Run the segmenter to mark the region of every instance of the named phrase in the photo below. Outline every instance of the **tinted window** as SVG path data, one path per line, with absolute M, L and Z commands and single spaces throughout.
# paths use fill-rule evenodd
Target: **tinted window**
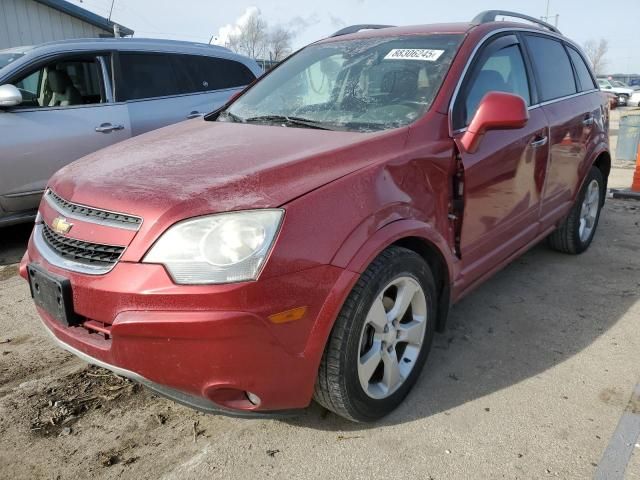
M 117 92 L 118 100 L 123 101 L 157 97 L 185 93 L 180 91 L 174 70 L 168 55 L 154 54 L 120 53 L 121 81 L 117 86 Z
M 563 45 L 558 41 L 546 37 L 536 36 L 527 36 L 527 42 L 537 75 L 542 101 L 552 100 L 561 97 L 577 93 L 573 71 L 567 54 Z
M 570 47 L 567 48 L 568 51 L 576 71 L 580 85 L 580 90 L 583 91 L 592 89 L 597 88 L 594 82 L 589 70 L 582 57 L 577 51 Z
M 465 100 L 466 120 L 467 125 L 475 113 L 482 98 L 490 91 L 500 91 L 515 94 L 523 97 L 526 103 L 530 105 L 530 97 L 528 81 L 525 66 L 519 46 L 515 44 L 499 50 L 489 56 L 475 73 L 468 88 Z
M 186 55 L 174 55 L 173 58 L 181 85 L 184 81 L 188 92 L 200 92 L 238 87 L 247 85 L 255 79 L 255 75 L 244 65 L 238 62 L 232 60 L 202 56 Z

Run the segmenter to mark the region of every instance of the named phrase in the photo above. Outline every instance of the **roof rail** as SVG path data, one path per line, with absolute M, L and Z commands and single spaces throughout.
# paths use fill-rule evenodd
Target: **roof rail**
M 537 24 L 555 33 L 561 33 L 555 26 L 536 18 L 515 12 L 502 10 L 488 10 L 480 13 L 472 20 L 472 23 L 479 24 L 487 23 L 496 21 L 496 17 L 500 16 L 504 16 L 518 18 Z
M 380 29 L 394 27 L 390 25 L 366 24 L 361 24 L 357 25 L 352 25 L 344 28 L 332 34 L 329 38 L 334 37 L 345 35 L 358 32 L 362 30 L 375 29 Z

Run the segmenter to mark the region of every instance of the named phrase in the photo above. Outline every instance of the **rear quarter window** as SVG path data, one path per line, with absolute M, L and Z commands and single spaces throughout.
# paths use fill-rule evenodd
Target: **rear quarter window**
M 586 64 L 583 58 L 576 50 L 571 47 L 566 47 L 577 74 L 580 85 L 580 91 L 592 90 L 598 88 L 595 83 L 589 69 Z
M 572 67 L 565 48 L 561 42 L 550 38 L 536 35 L 526 35 L 527 44 L 536 75 L 539 90 L 542 102 L 552 100 L 577 93 L 576 84 Z
M 202 92 L 232 88 L 235 88 L 247 85 L 255 80 L 255 75 L 243 64 L 233 60 L 213 57 L 192 55 L 172 55 L 174 64 L 182 83 L 186 84 L 186 90 L 190 92 Z

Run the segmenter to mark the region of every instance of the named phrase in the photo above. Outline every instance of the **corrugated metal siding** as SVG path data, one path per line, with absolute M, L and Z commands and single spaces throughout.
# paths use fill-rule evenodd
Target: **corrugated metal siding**
M 34 45 L 50 41 L 74 38 L 92 38 L 111 33 L 51 8 L 31 0 L 0 0 L 0 49 L 26 45 Z

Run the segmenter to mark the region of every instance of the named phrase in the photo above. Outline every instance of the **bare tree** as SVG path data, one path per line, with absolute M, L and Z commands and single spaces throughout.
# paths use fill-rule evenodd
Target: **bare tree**
M 584 51 L 591 63 L 596 74 L 600 75 L 604 73 L 604 69 L 607 64 L 606 56 L 609 48 L 607 39 L 600 39 L 599 41 L 591 40 L 584 43 Z
M 269 59 L 273 61 L 280 61 L 287 57 L 291 53 L 292 47 L 291 47 L 293 36 L 293 32 L 280 25 L 278 25 L 272 29 L 269 35 L 269 43 L 268 47 L 269 53 Z
M 267 43 L 269 38 L 267 22 L 261 17 L 259 12 L 255 12 L 249 16 L 246 22 L 241 28 L 239 33 L 234 35 L 230 35 L 226 46 L 237 53 L 246 55 L 254 59 L 262 57 L 266 53 Z
M 255 59 L 261 59 L 268 56 L 270 60 L 274 60 L 279 61 L 285 58 L 291 51 L 291 46 L 294 35 L 293 31 L 280 25 L 270 28 L 267 22 L 262 17 L 259 10 L 255 9 L 237 28 L 236 32 L 229 35 L 226 41 L 225 46 L 237 53 L 243 54 Z

